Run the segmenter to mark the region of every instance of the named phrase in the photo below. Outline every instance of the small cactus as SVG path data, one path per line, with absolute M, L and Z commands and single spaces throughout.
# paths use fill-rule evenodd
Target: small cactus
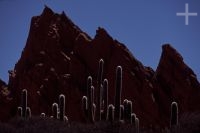
M 85 116 L 88 117 L 88 100 L 86 96 L 83 96 L 82 99 L 82 109 Z
M 18 107 L 17 110 L 17 115 L 18 117 L 22 117 L 22 107 Z
M 25 118 L 26 118 L 26 114 L 27 104 L 27 91 L 28 90 L 24 89 L 22 91 L 22 100 L 21 98 L 22 106 L 22 117 Z
M 124 108 L 124 121 L 127 122 L 128 120 L 128 100 L 126 98 L 123 102 Z
M 45 113 L 41 113 L 40 116 L 42 118 L 43 118 L 47 115 Z
M 137 117 L 135 120 L 135 133 L 139 133 L 139 119 Z
M 52 114 L 54 119 L 58 119 L 58 104 L 57 103 L 53 103 L 52 106 Z
M 121 115 L 120 113 L 120 119 L 123 120 L 124 120 L 124 105 L 120 105 L 120 111 Z
M 103 59 L 100 59 L 99 62 L 99 67 L 97 79 L 97 104 L 96 108 L 97 106 L 96 117 L 98 121 L 101 120 L 101 112 L 102 98 L 102 87 L 103 89 L 102 84 L 103 71 L 103 67 L 104 63 Z
M 172 102 L 171 107 L 171 115 L 170 124 L 171 126 L 175 126 L 178 125 L 178 106 L 176 102 Z
M 128 119 L 128 123 L 132 123 L 132 115 L 131 117 L 132 111 L 132 101 L 128 101 L 127 107 L 127 111 L 128 115 L 127 113 Z
M 114 120 L 114 107 L 111 103 L 108 107 L 107 116 L 107 120 L 112 123 Z
M 178 104 L 176 102 L 172 102 L 171 107 L 171 114 L 170 123 L 170 127 L 171 133 L 177 133 L 178 131 Z
M 87 88 L 87 96 L 90 94 L 89 91 L 92 85 L 92 77 L 90 76 L 88 76 L 87 81 L 87 85 L 86 90 Z
M 27 107 L 26 110 L 26 118 L 31 118 L 31 111 L 30 107 Z
M 131 115 L 131 121 L 134 126 L 135 126 L 136 122 L 136 115 L 137 114 L 133 113 Z
M 59 105 L 60 113 L 60 117 L 59 117 L 61 121 L 64 121 L 65 111 L 65 97 L 62 93 L 59 97 Z
M 118 121 L 120 121 L 120 113 L 121 115 L 120 111 L 121 99 L 122 83 L 122 67 L 121 66 L 117 66 L 116 71 L 116 84 L 115 89 L 116 87 L 115 94 L 115 119 Z

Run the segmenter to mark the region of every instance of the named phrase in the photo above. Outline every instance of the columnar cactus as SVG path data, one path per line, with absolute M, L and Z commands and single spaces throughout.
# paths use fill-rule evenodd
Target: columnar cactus
M 18 117 L 22 117 L 22 107 L 18 107 L 17 110 L 17 115 Z
M 105 117 L 107 117 L 108 103 L 108 80 L 106 79 L 104 79 L 103 84 L 103 95 L 104 107 L 103 105 L 104 109 L 104 113 L 103 111 L 105 121 L 107 118 Z
M 171 112 L 170 125 L 173 126 L 178 125 L 178 106 L 176 102 L 172 102 L 171 107 Z
M 41 113 L 40 116 L 40 117 L 44 118 L 46 115 L 45 113 Z
M 60 115 L 59 119 L 62 121 L 64 121 L 65 115 L 65 97 L 62 93 L 59 97 L 59 105 Z
M 177 133 L 178 131 L 178 104 L 176 102 L 172 102 L 171 107 L 171 114 L 170 123 L 170 127 L 171 133 Z
M 21 94 L 22 98 L 21 100 L 22 104 L 22 117 L 25 118 L 26 118 L 26 114 L 27 104 L 27 90 L 25 89 L 22 90 L 22 96 Z
M 137 117 L 135 120 L 135 133 L 139 133 L 139 119 Z
M 102 87 L 103 89 L 102 84 L 103 71 L 103 67 L 104 63 L 103 59 L 100 59 L 99 64 L 98 74 L 97 79 L 97 104 L 96 108 L 97 106 L 96 117 L 97 120 L 101 120 L 101 112 L 102 98 Z
M 132 115 L 131 117 L 132 111 L 132 101 L 128 101 L 127 107 L 127 111 L 128 115 L 127 113 L 128 118 L 128 120 L 127 118 L 128 123 L 132 123 Z
M 87 81 L 87 85 L 86 90 L 87 88 L 86 93 L 87 91 L 87 97 L 88 97 L 90 93 L 89 92 L 90 89 L 92 85 L 92 77 L 90 76 L 88 76 Z
M 82 109 L 85 116 L 88 117 L 88 101 L 87 96 L 83 96 L 82 99 Z
M 114 120 L 114 111 L 115 109 L 113 105 L 111 103 L 108 107 L 107 115 L 107 119 L 109 122 L 113 122 Z
M 122 84 L 122 67 L 121 66 L 117 66 L 116 71 L 116 84 L 115 89 L 116 87 L 115 94 L 115 118 L 118 122 L 120 119 L 120 112 L 121 98 Z
M 124 121 L 127 122 L 128 120 L 128 100 L 126 98 L 123 102 L 124 108 Z
M 54 119 L 58 119 L 58 104 L 57 103 L 53 103 L 52 106 L 52 114 Z
M 120 119 L 123 120 L 124 120 L 124 105 L 120 105 L 120 111 L 121 115 L 120 113 Z
M 135 113 L 132 113 L 131 116 L 131 121 L 134 126 L 136 126 L 136 118 L 137 118 Z
M 31 111 L 30 107 L 27 107 L 26 110 L 26 118 L 30 118 L 31 116 Z

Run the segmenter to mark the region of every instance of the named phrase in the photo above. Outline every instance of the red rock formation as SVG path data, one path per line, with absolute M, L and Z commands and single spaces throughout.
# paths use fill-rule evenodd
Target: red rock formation
M 163 45 L 163 52 L 156 73 L 150 67 L 146 67 L 134 57 L 126 47 L 125 45 L 115 40 L 102 28 L 98 28 L 96 35 L 93 39 L 77 27 L 64 13 L 60 14 L 56 14 L 47 7 L 46 6 L 43 12 L 40 16 L 32 17 L 30 30 L 26 45 L 18 62 L 15 66 L 14 71 L 11 72 L 8 86 L 11 92 L 14 104 L 12 107 L 16 109 L 20 102 L 20 94 L 22 89 L 28 89 L 28 106 L 30 106 L 34 114 L 38 114 L 44 112 L 51 116 L 51 106 L 53 102 L 58 102 L 58 95 L 62 93 L 66 95 L 67 114 L 70 121 L 74 120 L 79 121 L 83 119 L 83 113 L 81 113 L 81 97 L 86 94 L 86 79 L 90 74 L 93 78 L 93 84 L 96 85 L 96 81 L 98 69 L 98 61 L 102 58 L 105 62 L 103 78 L 107 78 L 109 82 L 109 103 L 114 103 L 115 71 L 116 66 L 121 65 L 123 69 L 123 82 L 122 99 L 128 99 L 133 101 L 133 110 L 137 115 L 142 125 L 146 126 L 155 125 L 159 125 L 163 126 L 169 123 L 170 104 L 173 100 L 177 101 L 180 106 L 182 112 L 199 110 L 200 108 L 197 102 L 200 98 L 199 95 L 200 85 L 191 69 L 184 63 L 182 57 L 169 45 Z

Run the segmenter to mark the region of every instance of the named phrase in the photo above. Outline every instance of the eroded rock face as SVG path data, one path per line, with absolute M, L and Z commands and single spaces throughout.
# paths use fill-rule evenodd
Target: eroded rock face
M 86 78 L 91 75 L 93 78 L 93 84 L 95 87 L 97 82 L 98 62 L 101 58 L 104 60 L 104 71 L 103 78 L 107 78 L 109 82 L 109 103 L 114 103 L 115 85 L 115 68 L 119 65 L 121 65 L 123 69 L 123 81 L 122 100 L 128 99 L 133 101 L 133 110 L 137 115 L 140 120 L 141 125 L 147 126 L 156 125 L 166 126 L 169 122 L 170 103 L 175 100 L 179 103 L 181 112 L 192 111 L 196 111 L 200 109 L 198 102 L 200 98 L 199 94 L 200 86 L 193 71 L 184 63 L 182 57 L 169 45 L 164 45 L 162 55 L 156 72 L 149 67 L 146 67 L 132 55 L 125 45 L 115 40 L 102 28 L 98 28 L 96 35 L 93 39 L 76 26 L 64 13 L 60 14 L 56 14 L 50 9 L 46 7 L 41 15 L 32 18 L 31 23 L 30 30 L 26 45 L 18 62 L 10 75 L 8 87 L 11 92 L 12 102 L 12 111 L 16 109 L 20 104 L 20 95 L 22 89 L 28 89 L 28 106 L 30 106 L 33 114 L 37 115 L 44 112 L 48 115 L 51 115 L 51 106 L 53 102 L 58 102 L 58 96 L 62 93 L 66 95 L 66 109 L 69 120 L 82 121 L 83 119 L 83 114 L 81 111 L 81 97 L 86 94 Z

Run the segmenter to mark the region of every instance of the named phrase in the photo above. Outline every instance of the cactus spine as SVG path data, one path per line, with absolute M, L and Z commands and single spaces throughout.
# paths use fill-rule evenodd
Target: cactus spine
M 114 107 L 111 103 L 108 107 L 107 116 L 108 119 L 107 120 L 112 123 L 114 120 Z
M 100 59 L 99 62 L 99 66 L 97 80 L 97 107 L 96 105 L 97 109 L 96 114 L 97 120 L 101 120 L 101 112 L 102 98 L 102 83 L 103 71 L 103 67 L 104 63 L 103 59 Z
M 28 90 L 24 89 L 22 91 L 22 100 L 21 98 L 22 102 L 21 100 L 22 104 L 22 117 L 25 118 L 26 118 L 26 114 L 27 104 L 27 91 Z
M 58 119 L 58 104 L 57 103 L 53 103 L 52 106 L 52 114 L 54 119 Z
M 64 121 L 65 115 L 65 97 L 62 93 L 59 97 L 59 105 L 60 113 L 60 117 L 59 117 L 61 121 Z
M 121 98 L 122 83 L 122 67 L 121 66 L 117 66 L 116 73 L 116 84 L 115 89 L 116 87 L 115 94 L 115 118 L 118 122 L 120 119 L 120 112 Z

